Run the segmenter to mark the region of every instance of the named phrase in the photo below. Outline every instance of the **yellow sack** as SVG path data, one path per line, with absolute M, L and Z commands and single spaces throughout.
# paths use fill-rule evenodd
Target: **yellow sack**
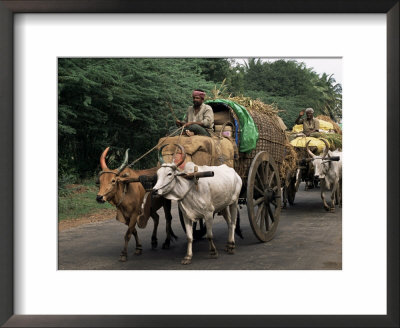
M 293 132 L 299 133 L 303 131 L 303 124 L 296 124 L 298 125 L 294 125 L 292 129 L 292 133 Z
M 323 152 L 323 151 L 325 147 L 325 143 L 321 140 L 317 138 L 311 137 L 297 137 L 297 138 L 289 142 L 293 147 L 305 148 L 308 141 L 310 141 L 309 145 L 310 147 L 312 146 L 317 147 L 318 151 L 318 154 Z M 324 139 L 328 144 L 329 146 L 329 141 L 325 139 Z
M 319 120 L 320 126 L 320 130 L 331 131 L 329 130 L 334 130 L 333 124 L 329 122 L 321 120 Z
M 320 128 L 320 130 L 323 130 L 329 132 L 330 130 L 334 130 L 333 124 L 329 122 L 321 120 L 319 120 Z M 292 130 L 294 132 L 299 133 L 303 131 L 303 124 L 297 124 L 299 125 L 295 125 Z

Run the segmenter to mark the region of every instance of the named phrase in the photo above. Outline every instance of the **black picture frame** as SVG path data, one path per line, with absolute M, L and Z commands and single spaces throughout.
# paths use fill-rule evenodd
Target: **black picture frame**
M 274 0 L 270 1 L 250 0 L 201 1 L 196 3 L 183 0 L 139 0 L 135 1 L 121 0 L 66 1 L 42 0 L 36 1 L 0 0 L 0 147 L 2 155 L 0 157 L 0 206 L 1 210 L 0 231 L 0 324 L 6 327 L 162 327 L 166 326 L 181 327 L 195 327 L 199 326 L 218 327 L 339 327 L 399 327 L 399 154 L 399 1 L 393 0 Z M 194 315 L 152 316 L 44 315 L 14 315 L 13 281 L 13 208 L 18 204 L 18 195 L 14 195 L 13 176 L 19 173 L 14 171 L 13 154 L 13 116 L 13 18 L 15 13 L 385 13 L 387 17 L 387 209 L 387 315 L 368 315 L 364 316 L 352 315 L 342 316 L 338 315 L 316 316 L 303 315 L 283 316 L 278 315 L 232 316 L 216 315 L 210 316 Z

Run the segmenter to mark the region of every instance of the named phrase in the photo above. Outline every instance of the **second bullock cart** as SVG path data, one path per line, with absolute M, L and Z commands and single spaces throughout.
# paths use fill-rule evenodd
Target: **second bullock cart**
M 285 154 L 285 145 L 286 137 L 276 113 L 266 111 L 254 110 L 245 107 L 229 99 L 206 100 L 206 104 L 212 107 L 214 114 L 214 133 L 212 137 L 194 136 L 190 137 L 184 136 L 167 137 L 160 139 L 159 146 L 169 144 L 162 151 L 163 158 L 171 160 L 176 154 L 176 144 L 182 145 L 185 149 L 187 161 L 192 161 L 198 165 L 217 165 L 226 164 L 234 168 L 242 179 L 243 184 L 238 205 L 246 205 L 251 227 L 256 237 L 262 242 L 266 242 L 272 239 L 277 229 L 280 217 L 281 207 L 281 180 L 279 168 L 283 162 Z M 194 238 L 200 238 L 206 234 L 206 227 L 200 219 L 193 229 Z

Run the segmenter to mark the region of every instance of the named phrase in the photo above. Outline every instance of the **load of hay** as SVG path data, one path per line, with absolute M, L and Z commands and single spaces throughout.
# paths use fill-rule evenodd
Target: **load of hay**
M 298 155 L 294 147 L 288 141 L 285 146 L 285 156 L 282 165 L 280 165 L 279 170 L 280 176 L 282 181 L 286 181 L 287 182 L 292 175 L 295 174 L 297 167 Z
M 284 162 L 286 153 L 285 148 L 287 141 L 285 130 L 287 129 L 283 121 L 278 115 L 280 111 L 275 104 L 270 105 L 264 103 L 258 99 L 254 100 L 249 97 L 239 96 L 233 97 L 217 90 L 215 90 L 213 99 L 207 100 L 207 103 L 211 105 L 213 109 L 218 106 L 218 101 L 228 101 L 244 108 L 250 117 L 252 125 L 256 128 L 253 135 L 256 139 L 255 147 L 247 151 L 242 151 L 242 140 L 240 140 L 239 158 L 235 163 L 235 169 L 246 184 L 247 175 L 252 162 L 257 153 L 261 151 L 266 151 L 275 161 L 279 168 Z M 214 110 L 214 122 L 219 124 L 217 118 L 221 114 L 219 110 Z M 244 124 L 237 133 L 241 138 Z M 238 121 L 237 116 L 233 118 Z M 231 112 L 234 110 L 231 107 Z
M 215 88 L 212 92 L 214 96 L 210 99 L 226 99 L 234 102 L 244 107 L 248 110 L 260 113 L 266 114 L 274 119 L 271 121 L 277 127 L 283 131 L 287 130 L 287 128 L 283 121 L 278 115 L 279 112 L 281 112 L 275 104 L 266 104 L 258 99 L 253 99 L 249 97 L 241 96 L 234 96 L 234 97 L 230 95 L 226 96 L 226 92 L 224 82 L 225 84 L 225 80 L 224 80 L 219 90 Z
M 279 110 L 275 104 L 266 104 L 258 99 L 255 100 L 248 97 L 240 96 L 227 98 L 243 106 L 248 109 L 252 112 L 256 112 L 266 114 L 272 119 L 271 122 L 277 127 L 283 131 L 287 130 L 287 128 L 283 121 L 277 114 L 283 110 Z M 297 168 L 297 164 L 298 156 L 296 152 L 294 147 L 290 144 L 287 138 L 286 139 L 284 149 L 284 158 L 282 163 L 279 167 L 279 171 L 282 181 L 286 181 L 287 177 L 295 172 Z
M 266 114 L 273 118 L 273 122 L 282 130 L 285 131 L 287 128 L 282 119 L 278 115 L 280 111 L 275 104 L 264 104 L 261 100 L 257 99 L 255 100 L 248 97 L 240 96 L 234 97 L 228 97 L 227 99 L 235 102 L 252 111 Z
M 278 127 L 285 131 L 287 128 L 282 119 L 278 115 L 279 112 L 281 112 L 275 104 L 266 104 L 258 99 L 253 99 L 249 97 L 241 96 L 236 96 L 232 97 L 231 95 L 227 95 L 225 83 L 225 79 L 218 90 L 215 85 L 212 95 L 211 99 L 226 99 L 234 102 L 242 106 L 251 111 L 260 112 L 266 114 L 275 118 Z

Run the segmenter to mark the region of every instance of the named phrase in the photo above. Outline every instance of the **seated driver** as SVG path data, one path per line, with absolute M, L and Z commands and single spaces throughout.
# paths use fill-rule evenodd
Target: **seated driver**
M 214 126 L 214 116 L 212 108 L 208 105 L 204 104 L 205 94 L 204 90 L 197 89 L 192 92 L 193 105 L 188 108 L 186 117 L 184 121 L 176 120 L 177 126 L 184 126 L 184 133 L 189 136 L 197 135 L 210 136 Z
M 301 118 L 304 114 L 304 110 L 300 111 L 299 115 L 295 122 L 295 124 L 303 124 L 303 133 L 307 136 L 313 136 L 314 132 L 319 132 L 320 127 L 319 120 L 313 117 L 314 110 L 312 108 L 307 108 L 305 111 L 306 115 L 306 119 Z

